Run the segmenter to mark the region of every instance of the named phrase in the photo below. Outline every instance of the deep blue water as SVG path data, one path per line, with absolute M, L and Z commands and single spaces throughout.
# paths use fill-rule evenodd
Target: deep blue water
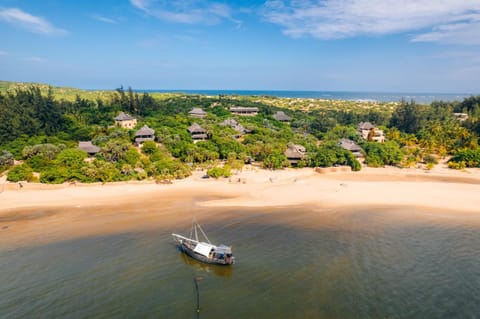
M 299 91 L 253 90 L 158 90 L 136 90 L 139 92 L 147 92 L 152 93 L 156 92 L 165 93 L 169 92 L 176 93 L 196 94 L 213 96 L 222 94 L 227 95 L 256 96 L 268 96 L 290 98 L 310 98 L 321 99 L 344 100 L 360 100 L 386 102 L 398 102 L 403 98 L 409 101 L 413 99 L 418 103 L 430 103 L 433 101 L 460 101 L 474 94 L 462 93 L 422 93 L 396 92 L 361 92 L 339 91 Z

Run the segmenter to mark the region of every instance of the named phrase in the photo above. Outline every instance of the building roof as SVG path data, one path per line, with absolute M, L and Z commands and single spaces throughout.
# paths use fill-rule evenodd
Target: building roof
M 343 138 L 341 140 L 340 138 L 339 145 L 344 149 L 353 152 L 357 152 L 362 151 L 362 148 L 357 144 L 353 141 L 349 139 Z
M 247 133 L 248 130 L 241 124 L 239 123 L 234 119 L 225 119 L 220 125 L 224 126 L 228 126 L 237 131 L 241 133 Z
M 273 116 L 274 119 L 278 121 L 290 121 L 291 119 L 292 118 L 288 116 L 282 111 L 277 111 Z
M 135 136 L 151 136 L 155 134 L 155 130 L 154 130 L 150 128 L 146 125 L 143 126 L 143 127 L 136 132 Z
M 123 112 L 121 112 L 118 116 L 113 119 L 116 121 L 123 121 L 131 120 L 135 119 L 131 116 Z
M 206 130 L 199 125 L 200 124 L 194 123 L 189 127 L 188 126 L 188 130 L 191 134 L 198 133 L 206 133 Z
M 80 149 L 90 154 L 98 153 L 100 151 L 100 147 L 93 145 L 91 141 L 80 141 L 78 147 Z
M 370 130 L 376 127 L 371 123 L 369 122 L 362 122 L 358 124 L 358 129 L 361 130 Z
M 207 115 L 207 111 L 206 113 L 203 109 L 199 108 L 194 108 L 188 113 L 191 115 Z
M 256 107 L 230 107 L 230 111 L 235 112 L 257 112 L 260 110 Z
M 304 146 L 300 145 L 290 144 L 284 154 L 290 159 L 300 159 L 304 157 L 305 155 L 306 150 Z

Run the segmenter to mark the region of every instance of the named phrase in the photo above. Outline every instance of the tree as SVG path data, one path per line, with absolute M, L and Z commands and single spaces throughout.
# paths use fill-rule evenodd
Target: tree
M 109 140 L 102 149 L 101 152 L 105 159 L 110 162 L 117 162 L 125 158 L 126 154 L 130 147 L 130 145 L 128 142 L 121 140 Z
M 3 150 L 2 151 L 0 154 L 0 172 L 2 172 L 10 167 L 14 165 L 14 157 L 10 152 Z
M 158 151 L 158 149 L 157 144 L 153 141 L 147 141 L 142 144 L 142 148 L 141 149 L 144 154 L 150 155 Z
M 288 160 L 286 156 L 283 152 L 275 151 L 274 152 L 266 156 L 263 162 L 263 166 L 264 168 L 273 169 L 278 169 L 282 168 L 287 167 L 290 165 Z
M 365 163 L 369 166 L 374 167 L 378 167 L 386 165 L 395 165 L 399 164 L 402 160 L 404 155 L 399 146 L 396 142 L 392 141 L 386 141 L 385 143 L 381 143 L 373 142 L 364 143 L 363 147 L 366 153 Z
M 63 167 L 71 169 L 78 169 L 85 165 L 85 158 L 87 158 L 87 154 L 85 151 L 78 149 L 65 149 L 59 153 L 56 159 L 57 164 Z
M 409 133 L 417 133 L 423 126 L 426 120 L 426 110 L 425 106 L 421 105 L 417 105 L 414 101 L 408 102 L 402 100 L 401 104 L 396 108 L 392 115 L 390 122 L 390 127 L 395 127 L 404 132 Z

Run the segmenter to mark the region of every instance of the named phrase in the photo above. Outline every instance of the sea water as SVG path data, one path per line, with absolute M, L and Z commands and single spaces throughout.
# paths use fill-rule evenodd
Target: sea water
M 312 98 L 317 99 L 340 100 L 365 101 L 388 102 L 398 102 L 404 99 L 407 101 L 413 100 L 418 103 L 424 103 L 428 104 L 434 101 L 460 101 L 474 94 L 466 93 L 435 93 L 393 92 L 364 92 L 342 91 L 304 91 L 260 90 L 135 90 L 138 92 L 147 92 L 152 93 L 156 92 L 165 93 L 176 93 L 195 94 L 211 96 L 226 95 L 255 96 L 265 96 L 287 98 Z
M 237 263 L 231 267 L 202 264 L 182 254 L 176 247 L 171 237 L 172 228 L 159 225 L 157 229 L 58 241 L 43 245 L 28 245 L 0 249 L 0 318 L 273 318 L 298 319 L 344 318 L 422 318 L 480 318 L 480 221 L 475 217 L 457 218 L 450 213 L 424 211 L 417 208 L 363 208 L 344 210 L 326 210 L 310 207 L 250 209 L 237 208 L 217 210 L 224 217 L 220 223 L 214 219 L 204 220 L 203 227 L 213 242 L 233 245 Z M 197 306 L 195 278 L 199 287 L 200 312 L 196 312 Z M 177 232 L 188 234 L 188 225 L 177 225 Z

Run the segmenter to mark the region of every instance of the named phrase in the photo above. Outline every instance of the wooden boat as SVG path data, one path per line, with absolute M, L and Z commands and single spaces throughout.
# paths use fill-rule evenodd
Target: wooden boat
M 218 246 L 212 244 L 199 224 L 194 221 L 192 224 L 192 228 L 190 233 L 190 237 L 186 237 L 178 234 L 172 233 L 173 238 L 178 244 L 179 249 L 187 255 L 199 261 L 210 264 L 229 265 L 233 264 L 235 262 L 235 258 L 232 254 L 231 247 L 222 244 Z M 198 234 L 199 232 L 203 235 L 204 241 L 199 240 Z

